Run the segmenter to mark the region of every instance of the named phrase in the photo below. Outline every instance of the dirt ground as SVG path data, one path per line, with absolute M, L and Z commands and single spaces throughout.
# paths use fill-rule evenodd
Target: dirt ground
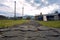
M 40 24 L 33 20 L 32 20 L 27 23 L 22 24 L 18 26 L 12 27 L 10 28 L 0 29 L 0 40 L 60 40 L 60 29 L 50 28 L 40 25 Z

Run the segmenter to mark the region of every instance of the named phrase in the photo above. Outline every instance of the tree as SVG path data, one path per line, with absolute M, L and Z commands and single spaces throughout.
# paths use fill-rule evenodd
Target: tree
M 26 19 L 30 20 L 31 19 L 29 15 Z
M 55 14 L 58 14 L 60 12 L 56 11 L 55 10 Z

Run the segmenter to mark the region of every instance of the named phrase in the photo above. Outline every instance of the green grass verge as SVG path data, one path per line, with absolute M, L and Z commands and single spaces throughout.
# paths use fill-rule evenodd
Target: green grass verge
M 20 24 L 27 22 L 27 20 L 0 20 L 0 28 L 4 28 L 9 27 Z
M 60 28 L 60 21 L 46 21 L 48 22 L 41 21 L 37 21 L 44 26 L 46 26 L 56 28 Z

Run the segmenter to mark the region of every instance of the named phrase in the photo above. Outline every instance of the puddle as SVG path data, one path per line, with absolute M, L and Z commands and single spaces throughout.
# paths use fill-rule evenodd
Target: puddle
M 59 37 L 60 35 L 46 35 L 49 37 Z
M 31 37 L 26 37 L 29 38 L 33 38 Z
M 46 30 L 36 29 L 39 31 L 44 31 Z
M 4 33 L 0 31 L 0 35 Z
M 25 32 L 28 30 L 21 30 L 19 31 Z
M 26 30 L 32 32 L 37 32 L 37 30 Z
M 38 31 L 49 31 L 50 29 L 45 30 L 37 28 Z
M 4 36 L 1 38 L 10 38 L 17 37 L 19 36 Z
M 57 30 L 53 30 L 53 32 L 55 32 L 59 34 L 60 34 Z
M 0 37 L 2 37 L 3 32 L 1 30 L 0 33 Z

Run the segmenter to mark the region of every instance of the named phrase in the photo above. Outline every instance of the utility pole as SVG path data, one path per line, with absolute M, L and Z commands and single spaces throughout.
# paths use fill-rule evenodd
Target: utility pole
M 22 7 L 22 18 L 24 14 L 24 7 Z
M 14 18 L 16 21 L 16 1 L 14 1 Z

